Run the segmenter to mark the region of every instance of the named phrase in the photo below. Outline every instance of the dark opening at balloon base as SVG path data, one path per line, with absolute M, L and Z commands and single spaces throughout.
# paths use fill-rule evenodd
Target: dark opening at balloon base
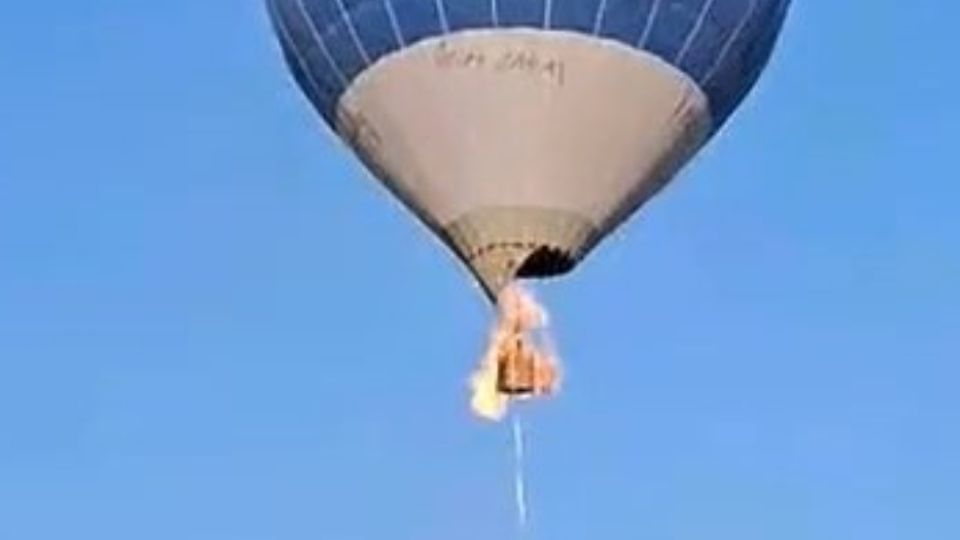
M 573 257 L 567 252 L 563 250 L 549 246 L 541 246 L 534 251 L 525 259 L 516 272 L 517 278 L 542 278 L 556 276 L 564 274 L 572 270 L 576 263 Z

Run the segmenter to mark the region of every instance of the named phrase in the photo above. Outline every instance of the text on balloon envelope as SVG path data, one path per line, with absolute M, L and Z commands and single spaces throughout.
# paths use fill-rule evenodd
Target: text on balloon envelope
M 448 41 L 442 41 L 436 45 L 433 57 L 435 65 L 442 69 L 467 69 L 488 70 L 495 73 L 512 74 L 521 74 L 537 78 L 558 86 L 564 86 L 567 74 L 567 65 L 563 58 L 530 48 L 513 47 L 500 50 L 486 50 L 476 47 L 451 45 Z

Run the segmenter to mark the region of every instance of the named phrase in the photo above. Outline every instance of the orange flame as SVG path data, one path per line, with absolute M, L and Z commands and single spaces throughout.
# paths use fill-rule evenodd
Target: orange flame
M 513 284 L 504 289 L 497 298 L 498 317 L 487 348 L 478 368 L 471 377 L 470 384 L 472 391 L 471 408 L 476 415 L 497 422 L 505 416 L 511 400 L 526 399 L 552 394 L 558 390 L 560 377 L 557 359 L 547 341 L 546 329 L 548 322 L 547 313 L 530 294 L 517 285 Z

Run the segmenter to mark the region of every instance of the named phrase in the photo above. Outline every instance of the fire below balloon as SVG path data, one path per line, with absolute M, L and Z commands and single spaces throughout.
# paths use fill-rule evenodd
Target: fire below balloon
M 498 316 L 489 344 L 478 368 L 471 377 L 472 400 L 471 407 L 474 413 L 483 418 L 497 422 L 505 416 L 511 401 L 531 399 L 554 394 L 559 388 L 560 379 L 558 361 L 550 346 L 546 331 L 548 322 L 547 314 L 531 295 L 516 284 L 511 284 L 500 293 L 497 300 Z

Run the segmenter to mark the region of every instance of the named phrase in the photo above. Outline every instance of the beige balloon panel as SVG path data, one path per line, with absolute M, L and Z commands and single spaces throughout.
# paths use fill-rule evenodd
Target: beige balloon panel
M 545 245 L 568 255 L 573 263 L 668 181 L 706 139 L 711 123 L 706 97 L 686 75 L 652 55 L 614 42 L 574 33 L 495 29 L 470 31 L 424 41 L 381 59 L 353 82 L 339 103 L 339 130 L 374 173 L 467 263 L 491 298 L 513 278 L 523 260 Z

